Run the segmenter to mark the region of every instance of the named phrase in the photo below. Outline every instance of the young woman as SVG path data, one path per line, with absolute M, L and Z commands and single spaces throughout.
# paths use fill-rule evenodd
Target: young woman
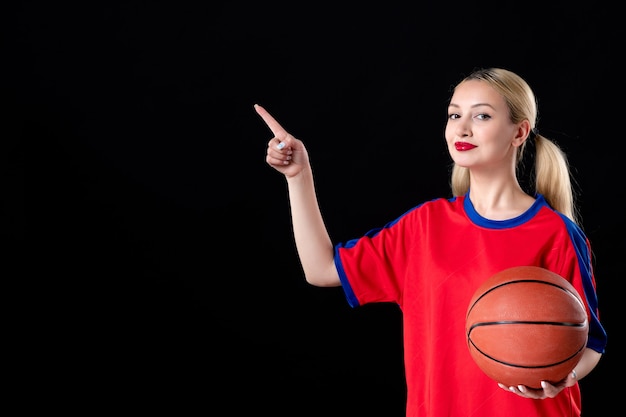
M 456 86 L 449 103 L 445 137 L 449 153 L 454 163 L 451 179 L 452 197 L 423 202 L 381 227 L 373 229 L 361 237 L 342 243 L 332 243 L 319 209 L 309 157 L 303 142 L 292 136 L 260 105 L 254 107 L 275 136 L 268 142 L 266 162 L 286 177 L 296 246 L 307 282 L 317 286 L 342 286 L 349 304 L 354 307 L 377 302 L 395 302 L 402 311 L 407 398 L 406 415 L 435 417 L 500 416 L 581 416 L 581 397 L 578 382 L 592 371 L 604 352 L 607 336 L 600 322 L 590 244 L 578 221 L 567 158 L 556 144 L 536 132 L 537 105 L 533 91 L 521 77 L 505 69 L 491 68 L 474 71 Z M 466 308 L 473 293 L 483 280 L 504 269 L 522 265 L 535 265 L 551 270 L 570 281 L 585 301 L 589 319 L 589 336 L 586 350 L 573 371 L 562 381 L 542 382 L 542 389 L 498 384 L 484 374 L 472 360 L 467 347 L 464 330 Z M 533 194 L 526 193 L 518 180 L 518 165 L 528 141 L 534 141 L 535 178 Z

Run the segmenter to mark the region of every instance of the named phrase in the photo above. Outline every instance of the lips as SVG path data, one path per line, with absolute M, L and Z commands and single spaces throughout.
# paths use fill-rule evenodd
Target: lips
M 475 145 L 465 142 L 455 142 L 454 145 L 456 150 L 459 151 L 465 151 L 470 150 L 477 147 Z

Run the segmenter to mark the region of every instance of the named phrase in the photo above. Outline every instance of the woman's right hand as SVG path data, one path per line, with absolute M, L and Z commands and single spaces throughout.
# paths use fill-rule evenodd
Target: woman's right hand
M 304 168 L 309 166 L 308 154 L 303 142 L 297 139 L 286 131 L 262 106 L 255 104 L 254 107 L 256 111 L 261 117 L 274 135 L 273 139 L 269 139 L 266 156 L 266 162 L 272 167 L 289 178 L 295 176 L 301 172 Z

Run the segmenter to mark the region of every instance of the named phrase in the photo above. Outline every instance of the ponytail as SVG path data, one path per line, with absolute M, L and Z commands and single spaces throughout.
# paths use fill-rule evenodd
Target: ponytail
M 557 144 L 541 135 L 537 134 L 535 137 L 535 188 L 536 192 L 542 194 L 550 206 L 563 214 L 578 224 L 579 222 L 579 214 L 576 209 L 575 202 L 575 197 L 571 180 L 568 160 L 566 155 Z

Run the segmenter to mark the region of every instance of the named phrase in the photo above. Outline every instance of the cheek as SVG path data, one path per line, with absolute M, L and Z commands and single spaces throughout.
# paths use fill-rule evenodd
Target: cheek
M 456 136 L 452 128 L 447 125 L 446 126 L 444 130 L 444 139 L 449 153 L 452 153 L 454 150 L 454 141 L 456 137 Z
M 444 134 L 444 139 L 449 143 L 453 140 L 454 136 L 454 132 L 452 128 L 449 124 L 447 124 L 445 125 Z

